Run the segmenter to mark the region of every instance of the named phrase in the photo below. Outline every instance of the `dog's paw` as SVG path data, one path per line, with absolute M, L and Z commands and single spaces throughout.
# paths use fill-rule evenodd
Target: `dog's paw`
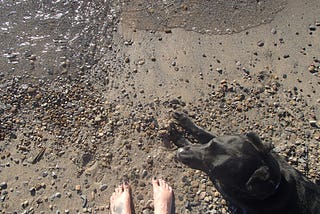
M 176 111 L 177 112 L 173 112 L 172 117 L 177 120 L 180 120 L 184 115 L 184 113 Z
M 190 123 L 191 121 L 187 115 L 185 113 L 181 112 L 174 112 L 172 116 L 179 124 L 183 124 Z

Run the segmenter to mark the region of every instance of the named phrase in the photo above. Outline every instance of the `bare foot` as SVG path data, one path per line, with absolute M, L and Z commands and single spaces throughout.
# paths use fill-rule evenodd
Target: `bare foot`
M 173 213 L 172 208 L 173 210 L 173 191 L 171 187 L 165 181 L 161 179 L 153 179 L 152 184 L 153 184 L 154 200 L 154 213 L 157 214 L 169 214 Z
M 134 214 L 132 201 L 131 194 L 131 188 L 129 184 L 125 183 L 124 183 L 120 185 L 119 186 L 119 187 L 115 189 L 115 191 L 110 198 L 110 206 L 111 214 Z

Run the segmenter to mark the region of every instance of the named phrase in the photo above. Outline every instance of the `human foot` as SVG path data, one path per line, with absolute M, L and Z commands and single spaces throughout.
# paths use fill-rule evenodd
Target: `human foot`
M 174 213 L 173 210 L 173 191 L 171 187 L 165 181 L 161 179 L 153 179 L 152 183 L 153 185 L 154 205 L 154 213 L 157 214 L 169 214 Z
M 111 214 L 134 214 L 132 201 L 131 194 L 131 188 L 129 184 L 125 183 L 124 183 L 120 185 L 119 186 L 119 187 L 115 189 L 115 191 L 110 198 L 110 206 Z

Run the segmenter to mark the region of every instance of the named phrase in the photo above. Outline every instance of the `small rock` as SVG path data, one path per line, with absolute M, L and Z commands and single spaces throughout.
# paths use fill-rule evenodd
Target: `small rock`
M 36 192 L 36 188 L 35 187 L 31 187 L 29 190 L 30 194 L 33 196 L 34 196 Z
M 217 68 L 216 71 L 220 74 L 222 74 L 223 70 L 222 68 Z
M 258 41 L 257 44 L 259 47 L 263 47 L 264 46 L 264 42 L 262 41 Z
M 143 195 L 139 194 L 137 197 L 137 201 L 138 200 L 140 201 L 144 199 Z
M 100 191 L 102 191 L 106 190 L 108 186 L 105 184 L 103 184 L 99 187 Z
M 25 201 L 21 203 L 21 207 L 24 209 L 29 205 L 29 201 L 27 200 L 25 200 Z
M 37 57 L 36 55 L 31 55 L 29 58 L 30 60 L 35 61 Z
M 316 31 L 316 26 L 314 25 L 310 25 L 309 28 L 310 31 Z
M 313 73 L 311 74 L 318 72 L 318 69 L 317 71 L 316 66 L 312 64 L 313 65 L 310 65 L 308 69 L 310 73 Z
M 142 173 L 142 178 L 145 178 L 146 177 L 148 173 L 147 170 L 143 170 Z
M 57 174 L 54 172 L 52 172 L 52 176 L 55 180 L 57 178 Z
M 27 93 L 32 93 L 36 92 L 36 88 L 30 87 L 27 88 Z
M 311 126 L 315 128 L 319 128 L 320 126 L 320 122 L 314 121 L 316 120 L 313 120 L 309 121 L 309 123 Z
M 145 60 L 143 59 L 139 59 L 137 63 L 138 65 L 142 65 L 145 64 Z
M 202 200 L 206 197 L 206 192 L 201 192 L 199 195 L 199 199 Z
M 57 198 L 61 198 L 61 194 L 62 193 L 58 192 L 54 194 L 54 197 Z
M 42 174 L 43 177 L 47 177 L 48 176 L 48 172 L 46 171 L 45 170 Z
M 101 122 L 102 119 L 100 115 L 97 115 L 94 120 L 96 121 L 94 122 L 98 122 L 96 123 Z
M 0 190 L 3 190 L 7 188 L 7 183 L 5 182 L 1 182 L 0 185 Z

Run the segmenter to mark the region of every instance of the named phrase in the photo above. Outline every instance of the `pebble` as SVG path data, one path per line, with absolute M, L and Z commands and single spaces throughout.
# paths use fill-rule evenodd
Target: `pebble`
M 145 64 L 145 60 L 143 59 L 139 59 L 137 63 L 138 65 L 142 65 Z
M 57 178 L 57 174 L 54 172 L 51 173 L 52 178 L 56 179 Z
M 309 28 L 310 31 L 316 31 L 316 29 L 317 29 L 315 25 L 310 25 Z
M 29 202 L 30 201 L 26 200 L 25 201 L 21 203 L 21 207 L 24 209 L 29 206 Z
M 145 178 L 148 174 L 148 171 L 147 170 L 143 170 L 141 176 L 143 177 L 141 178 Z
M 42 177 L 47 177 L 48 175 L 48 173 L 49 172 L 45 171 L 42 173 Z
M 61 198 L 61 193 L 59 192 L 57 192 L 51 196 L 50 199 L 53 200 L 56 198 Z
M 34 196 L 36 192 L 36 188 L 35 187 L 31 187 L 29 190 L 30 194 L 33 196 Z
M 108 188 L 107 184 L 103 184 L 99 187 L 100 191 L 103 191 L 107 189 Z
M 7 189 L 7 185 L 8 186 L 6 182 L 1 182 L 0 185 L 0 190 L 2 190 Z
M 221 74 L 222 74 L 223 70 L 222 68 L 217 68 L 216 71 Z
M 313 74 L 317 72 L 318 72 L 318 71 L 315 65 L 310 65 L 308 68 L 309 72 Z
M 257 44 L 259 47 L 263 47 L 264 46 L 264 42 L 262 41 L 258 41 Z
M 309 124 L 313 127 L 316 128 L 320 128 L 320 120 L 319 122 L 315 120 L 311 120 L 310 122 L 309 120 Z

